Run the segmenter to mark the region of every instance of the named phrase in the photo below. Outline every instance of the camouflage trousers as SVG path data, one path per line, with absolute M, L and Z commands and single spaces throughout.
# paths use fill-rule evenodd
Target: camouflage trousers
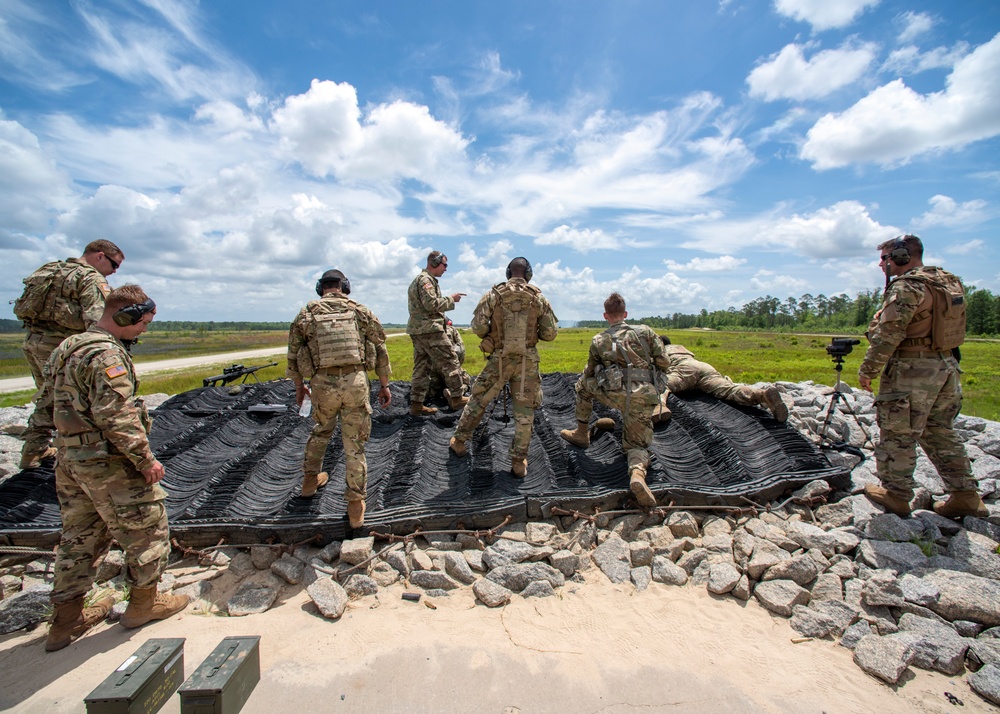
M 364 500 L 366 496 L 367 470 L 365 447 L 371 432 L 371 409 L 369 395 L 370 388 L 366 373 L 360 369 L 356 372 L 343 375 L 317 373 L 310 382 L 313 419 L 316 423 L 311 432 L 305 448 L 303 469 L 306 475 L 314 475 L 324 470 L 323 461 L 330 440 L 336 427 L 339 416 L 345 463 L 345 500 L 350 501 Z
M 446 385 L 440 373 L 434 372 L 431 376 L 425 399 L 432 399 L 442 396 Z M 471 386 L 473 381 L 471 375 L 462 368 L 461 375 L 462 383 L 463 387 L 460 393 L 464 394 Z
M 29 331 L 22 346 L 23 351 L 28 363 L 37 390 L 31 401 L 37 402 L 43 385 L 43 369 L 49 357 L 55 349 L 65 339 L 64 335 Z M 40 456 L 50 447 L 53 435 L 53 431 L 40 429 L 33 432 L 22 446 L 22 464 Z
M 410 403 L 423 403 L 428 397 L 432 375 L 439 372 L 447 388 L 454 394 L 462 394 L 464 390 L 462 379 L 462 369 L 453 344 L 443 331 L 423 334 L 411 335 L 414 363 L 411 381 Z
M 691 359 L 678 361 L 667 373 L 666 389 L 661 398 L 662 404 L 666 406 L 667 394 L 671 392 L 676 393 L 692 390 L 704 392 L 718 399 L 745 406 L 762 404 L 763 391 L 747 385 L 734 383 L 731 379 L 723 375 L 707 363 Z
M 916 444 L 920 445 L 941 476 L 947 492 L 978 490 L 978 483 L 972 474 L 970 462 L 963 443 L 953 429 L 953 423 L 961 408 L 962 397 L 959 365 L 952 356 L 931 358 L 891 357 L 881 378 L 875 405 L 880 437 L 875 449 L 877 474 L 886 490 L 908 495 L 916 486 L 913 474 L 916 462 Z
M 582 375 L 575 385 L 576 401 L 575 414 L 578 422 L 588 423 L 593 411 L 593 400 L 596 399 L 606 406 L 619 410 L 623 420 L 623 437 L 622 446 L 627 458 L 628 466 L 647 466 L 649 462 L 648 446 L 652 443 L 653 429 L 651 414 L 652 408 L 658 404 L 659 396 L 652 384 L 644 383 L 636 384 L 629 395 L 624 389 L 617 391 L 608 391 L 602 388 L 595 377 L 587 377 Z
M 141 588 L 156 585 L 167 564 L 170 551 L 168 523 L 165 502 L 167 494 L 159 484 L 148 485 L 139 471 L 124 457 L 79 462 L 66 460 L 66 449 L 59 449 L 55 474 L 55 487 L 60 506 L 62 529 L 56 555 L 54 586 L 51 599 L 56 604 L 70 601 L 87 593 L 95 578 L 98 564 L 114 539 L 125 550 L 126 580 L 132 587 Z
M 509 383 L 513 404 L 514 434 L 509 452 L 511 460 L 527 459 L 533 428 L 534 410 L 542 405 L 541 377 L 539 368 L 540 358 L 534 349 L 524 356 L 504 356 L 496 352 L 491 355 L 482 371 L 473 384 L 470 398 L 463 411 L 454 435 L 459 441 L 467 442 L 482 419 L 487 405 L 498 396 L 505 385 Z

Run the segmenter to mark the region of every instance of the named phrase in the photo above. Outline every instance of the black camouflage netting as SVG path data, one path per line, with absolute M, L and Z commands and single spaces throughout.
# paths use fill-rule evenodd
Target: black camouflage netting
M 550 374 L 543 377 L 544 403 L 536 412 L 527 479 L 519 480 L 510 475 L 508 449 L 513 429 L 510 400 L 495 402 L 469 444 L 471 456 L 458 459 L 447 448 L 459 414 L 442 409 L 431 417 L 409 417 L 409 383 L 391 383 L 392 405 L 387 411 L 374 406 L 371 439 L 368 443 L 368 509 L 365 528 L 409 532 L 416 528 L 490 527 L 509 515 L 516 521 L 549 516 L 551 506 L 579 509 L 630 507 L 630 496 L 618 414 L 595 403 L 595 417 L 615 416 L 617 431 L 598 434 L 587 451 L 571 446 L 558 435 L 561 429 L 574 427 L 575 374 Z M 291 543 L 319 534 L 322 541 L 347 536 L 343 451 L 338 428 L 325 455 L 331 482 L 312 499 L 300 498 L 302 452 L 313 422 L 298 415 L 290 380 L 243 385 L 237 395 L 225 387 L 207 387 L 176 395 L 156 410 L 151 442 L 167 471 L 168 506 L 172 535 L 187 544 L 258 542 L 268 537 Z M 843 469 L 832 467 L 822 452 L 787 425 L 776 422 L 765 410 L 732 405 L 702 394 L 671 395 L 672 420 L 655 428 L 648 482 L 661 503 L 747 505 L 743 498 L 768 499 L 816 478 L 847 478 Z M 50 466 L 19 473 L 0 486 L 0 534 L 10 543 L 53 542 L 60 525 Z

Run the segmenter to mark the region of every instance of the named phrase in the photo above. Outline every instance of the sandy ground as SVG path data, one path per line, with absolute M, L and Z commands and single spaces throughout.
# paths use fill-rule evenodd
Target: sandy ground
M 45 627 L 0 638 L 0 710 L 38 713 L 85 712 L 84 697 L 150 637 L 184 637 L 185 676 L 189 676 L 225 635 L 260 635 L 261 679 L 243 710 L 248 713 L 313 712 L 493 712 L 500 714 L 544 712 L 789 712 L 996 712 L 960 678 L 912 669 L 895 688 L 865 675 L 852 661 L 852 653 L 830 641 L 791 642 L 797 636 L 784 619 L 773 617 L 755 603 L 711 596 L 702 588 L 653 585 L 642 593 L 627 585 L 613 585 L 592 567 L 584 584 L 568 583 L 556 597 L 513 600 L 507 607 L 493 610 L 477 604 L 468 588 L 428 603 L 402 601 L 402 583 L 353 602 L 339 621 L 324 620 L 300 586 L 286 587 L 279 602 L 266 613 L 240 618 L 186 612 L 136 631 L 104 623 L 64 650 L 47 654 L 43 648 Z M 221 602 L 230 590 L 224 577 L 213 582 L 213 599 Z M 175 693 L 161 711 L 180 712 L 180 698 Z M 965 703 L 960 709 L 948 703 L 943 693 L 952 692 Z

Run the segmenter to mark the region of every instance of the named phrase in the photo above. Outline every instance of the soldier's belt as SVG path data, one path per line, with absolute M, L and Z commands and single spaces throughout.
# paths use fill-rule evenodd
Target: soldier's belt
M 623 369 L 623 378 L 627 379 L 630 382 L 654 383 L 655 374 L 653 371 L 646 369 L 639 369 L 631 368 L 626 371 Z
M 363 365 L 357 364 L 353 365 L 320 368 L 316 370 L 316 374 L 331 376 L 342 376 L 356 372 L 363 371 Z
M 910 358 L 937 358 L 951 356 L 951 350 L 939 351 L 916 348 L 899 348 L 894 352 L 894 356 Z
M 53 442 L 56 447 L 69 447 L 90 445 L 104 440 L 103 432 L 95 431 L 93 432 L 86 432 L 81 434 L 66 436 L 60 435 L 55 437 Z

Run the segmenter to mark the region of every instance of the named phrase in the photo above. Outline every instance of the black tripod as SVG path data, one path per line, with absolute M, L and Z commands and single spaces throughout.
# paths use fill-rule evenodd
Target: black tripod
M 866 442 L 874 448 L 874 444 L 868 431 L 860 421 L 847 399 L 845 391 L 845 386 L 841 379 L 841 373 L 843 369 L 844 355 L 840 354 L 831 354 L 835 367 L 837 378 L 835 386 L 828 405 L 825 419 L 819 431 L 819 435 L 821 439 L 821 448 L 825 448 L 848 452 L 865 459 L 865 455 L 862 450 L 843 441 L 835 442 L 828 437 L 828 430 L 839 403 L 843 402 L 843 411 L 851 415 L 866 438 Z

